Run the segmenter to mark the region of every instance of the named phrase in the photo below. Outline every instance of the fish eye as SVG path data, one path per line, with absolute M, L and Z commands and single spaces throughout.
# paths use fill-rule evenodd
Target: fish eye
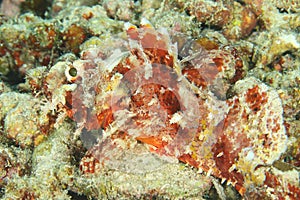
M 77 76 L 77 69 L 73 67 L 69 69 L 69 72 L 70 76 L 75 77 Z

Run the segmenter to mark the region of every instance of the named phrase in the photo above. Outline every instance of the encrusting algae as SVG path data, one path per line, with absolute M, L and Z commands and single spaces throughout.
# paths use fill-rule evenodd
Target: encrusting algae
M 20 1 L 15 12 L 25 13 L 13 18 L 2 15 L 0 22 L 0 199 L 153 199 L 300 199 L 299 174 L 300 161 L 299 112 L 300 87 L 299 66 L 300 45 L 298 13 L 300 6 L 295 0 L 288 3 L 281 1 L 230 1 L 222 2 L 193 0 L 151 1 L 58 1 L 54 1 L 38 9 L 39 1 Z M 10 4 L 6 1 L 2 8 Z

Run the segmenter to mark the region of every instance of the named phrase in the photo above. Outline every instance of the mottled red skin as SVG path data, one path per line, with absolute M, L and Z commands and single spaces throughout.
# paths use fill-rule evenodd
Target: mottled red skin
M 278 177 L 269 172 L 266 172 L 266 178 L 264 182 L 265 185 L 271 188 L 275 188 L 276 189 L 272 192 L 271 193 L 277 197 L 278 197 L 279 200 L 285 200 L 287 196 L 288 197 L 292 200 L 296 200 L 300 198 L 300 190 L 298 186 L 292 185 L 289 183 L 287 183 L 287 187 L 282 187 L 284 184 Z
M 144 113 L 142 114 L 138 114 L 134 119 L 138 123 L 150 117 L 146 115 L 148 110 L 157 108 L 149 106 L 148 105 L 154 95 L 158 96 L 159 103 L 168 114 L 168 118 L 166 120 L 166 131 L 162 130 L 160 134 L 154 137 L 141 134 L 137 139 L 142 142 L 153 146 L 155 152 L 164 153 L 163 149 L 168 143 L 161 138 L 167 134 L 174 138 L 178 128 L 178 124 L 169 124 L 170 117 L 180 109 L 180 106 L 177 98 L 172 92 L 167 90 L 164 94 L 160 94 L 161 86 L 156 84 L 151 84 L 143 86 L 142 93 L 135 94 L 131 98 L 130 111 Z M 158 63 L 166 65 L 172 68 L 174 62 L 173 56 L 168 53 L 167 48 L 167 43 L 163 40 L 157 40 L 157 34 L 154 29 L 148 28 L 150 29 L 142 29 L 142 34 L 135 29 L 131 29 L 127 31 L 128 34 L 131 39 L 140 41 L 151 63 Z M 243 178 L 241 174 L 234 171 L 229 174 L 228 170 L 234 161 L 240 149 L 236 149 L 235 154 L 229 153 L 233 147 L 229 145 L 232 141 L 228 139 L 226 135 L 219 134 L 217 141 L 213 148 L 214 153 L 214 157 L 218 170 L 213 172 L 214 175 L 218 177 L 224 177 L 233 182 L 236 182 L 236 186 L 241 191 L 243 183 Z M 223 57 L 213 58 L 215 65 L 209 63 L 199 70 L 194 68 L 191 63 L 184 68 L 182 72 L 188 79 L 199 87 L 207 87 L 222 69 Z M 105 129 L 114 120 L 110 109 L 109 111 L 97 113 L 98 125 Z M 200 167 L 205 171 L 209 170 L 210 166 L 203 163 L 201 165 L 188 154 L 184 154 L 179 157 L 181 161 L 186 162 L 197 168 Z M 129 65 L 131 66 L 130 70 L 134 69 L 136 66 L 130 63 L 130 60 L 124 59 L 125 60 L 117 65 L 113 71 L 113 73 L 119 72 L 117 73 L 126 74 L 129 70 L 129 68 L 124 66 Z M 83 109 L 78 119 L 83 118 L 90 118 L 87 109 Z M 70 102 L 74 107 L 79 108 L 83 107 L 78 100 L 78 102 Z M 95 150 L 93 147 L 83 160 L 90 158 Z M 169 80 L 171 79 L 166 72 L 156 72 L 167 76 L 163 79 Z M 224 157 L 217 158 L 217 154 L 221 151 L 225 152 Z M 96 127 L 91 127 L 90 122 L 85 125 L 88 130 Z M 208 48 L 214 49 L 218 47 L 211 43 Z M 139 58 L 140 56 L 134 49 L 130 51 L 133 53 Z M 71 118 L 76 118 L 76 111 L 70 114 Z M 237 59 L 237 68 L 241 67 L 240 59 Z M 84 173 L 93 173 L 93 169 L 89 170 L 85 170 Z M 225 123 L 230 123 L 230 120 L 235 120 L 228 117 Z M 134 81 L 133 77 L 129 76 L 127 81 Z M 200 104 L 203 104 L 203 100 L 199 100 Z M 90 165 L 83 161 L 85 166 Z M 154 71 L 159 68 L 152 67 Z M 204 108 L 203 113 L 208 113 Z M 237 57 L 236 52 L 233 51 L 234 55 Z M 241 76 L 239 70 L 237 76 Z M 205 80 L 203 77 L 204 73 L 206 76 Z M 228 165 L 224 165 L 223 162 L 228 163 Z M 144 64 L 142 60 L 140 64 Z M 144 96 L 140 96 L 143 92 Z M 73 105 L 79 103 L 79 105 Z M 159 110 L 155 111 L 159 113 Z
M 225 117 L 213 130 L 213 136 L 215 141 L 211 148 L 212 157 L 208 159 L 204 157 L 200 154 L 195 156 L 193 153 L 183 153 L 176 157 L 181 161 L 210 173 L 219 178 L 224 178 L 235 186 L 242 196 L 246 191 L 244 185 L 244 175 L 236 169 L 231 169 L 233 164 L 239 159 L 239 154 L 243 148 L 251 146 L 251 142 L 244 130 L 239 128 L 237 132 L 234 131 L 235 123 L 246 124 L 249 116 L 245 110 L 240 117 L 241 104 L 237 98 L 226 102 L 231 108 Z M 179 102 L 182 101 L 172 92 L 165 88 L 166 92 L 164 95 L 160 91 L 162 86 L 158 84 L 149 84 L 141 87 L 141 92 L 131 91 L 130 105 L 129 109 L 137 114 L 133 119 L 136 124 L 142 126 L 143 120 L 151 119 L 147 112 L 150 110 L 155 111 L 159 115 L 162 109 L 168 114 L 165 123 L 166 129 L 162 129 L 155 137 L 146 133 L 141 133 L 136 139 L 150 146 L 150 150 L 159 154 L 170 155 L 164 148 L 171 142 L 163 139 L 164 136 L 169 135 L 172 140 L 176 136 L 179 125 L 175 123 L 170 125 L 171 115 L 182 109 Z M 156 38 L 164 37 L 151 28 L 144 28 L 140 29 L 130 28 L 127 32 L 130 39 L 139 41 L 143 47 L 148 60 L 150 60 L 152 64 L 156 63 L 165 65 L 171 68 L 174 67 L 174 60 L 173 56 L 169 54 L 167 42 Z M 191 63 L 187 62 L 182 71 L 189 81 L 199 87 L 207 88 L 222 69 L 228 51 L 224 51 L 224 55 L 219 57 L 212 58 L 216 65 L 204 64 L 201 70 L 195 68 Z M 80 169 L 86 174 L 91 174 L 96 173 L 95 169 L 95 165 L 103 163 L 107 159 L 109 159 L 101 149 L 106 148 L 111 149 L 116 148 L 114 141 L 115 138 L 123 138 L 124 132 L 115 134 L 89 150 L 81 162 Z M 258 86 L 254 86 L 245 93 L 246 101 L 254 114 L 261 110 L 266 102 L 268 102 L 266 93 L 260 92 Z M 89 122 L 85 125 L 88 131 L 99 126 L 105 129 L 114 121 L 113 116 L 114 111 L 119 109 L 118 105 L 112 104 L 112 108 L 96 114 L 98 123 L 98 126 L 92 126 Z M 244 76 L 242 60 L 239 57 L 235 49 L 228 52 L 236 58 L 235 66 L 236 74 L 229 82 L 233 83 L 240 79 Z M 137 63 L 131 63 L 130 58 L 126 58 L 113 69 L 112 74 L 117 72 L 124 75 L 129 72 L 129 68 L 124 66 L 129 65 L 131 70 L 138 68 Z M 209 113 L 208 109 L 204 104 L 204 100 L 199 97 L 199 102 L 194 102 L 199 104 L 201 119 L 207 119 Z M 282 186 L 277 180 L 267 174 L 267 178 L 265 184 L 272 188 Z M 89 118 L 89 111 L 78 102 L 76 107 L 82 108 L 83 113 L 79 118 Z M 149 104 L 153 96 L 157 96 L 159 105 L 161 105 L 161 109 L 157 109 L 156 104 L 150 106 Z M 170 80 L 171 74 L 157 71 L 162 69 L 153 67 L 154 73 L 165 74 L 163 79 Z M 143 65 L 145 61 L 137 51 L 131 49 L 132 54 L 136 56 L 140 62 L 139 64 Z M 196 134 L 194 140 L 199 146 L 195 146 L 196 150 L 204 143 L 199 138 L 200 135 Z M 289 188 L 293 195 L 297 194 L 300 189 L 290 184 Z M 132 76 L 125 76 L 124 80 L 130 83 L 137 79 Z M 205 129 L 204 125 L 198 126 L 198 134 Z M 267 149 L 269 142 L 267 137 L 262 139 L 266 142 L 264 144 Z M 69 117 L 76 118 L 76 112 L 72 111 Z M 95 160 L 88 162 L 92 158 L 99 158 L 99 154 L 102 160 Z M 273 126 L 274 132 L 278 131 L 279 126 Z M 209 77 L 203 78 L 202 73 Z M 171 87 L 178 89 L 176 84 Z M 217 48 L 214 44 L 211 49 Z M 274 124 L 279 124 L 275 120 Z M 219 156 L 220 152 L 224 155 Z M 174 148 L 169 145 L 168 148 Z
M 150 85 L 144 85 L 142 92 L 132 96 L 132 111 L 135 113 L 141 113 L 136 116 L 134 120 L 136 120 L 137 125 L 141 125 L 144 120 L 152 120 L 146 113 L 149 109 L 153 112 L 160 113 L 165 113 L 160 111 L 157 106 L 148 106 L 153 96 L 157 95 L 159 100 L 158 103 L 161 107 L 168 115 L 165 121 L 166 128 L 162 128 L 159 135 L 157 135 L 154 137 L 141 134 L 141 136 L 137 137 L 137 140 L 141 141 L 145 143 L 150 144 L 158 148 L 161 148 L 168 144 L 167 142 L 163 142 L 163 137 L 167 134 L 174 138 L 176 134 L 178 128 L 178 124 L 170 124 L 170 119 L 172 115 L 180 109 L 180 105 L 175 95 L 171 91 L 167 91 L 162 95 L 160 92 L 162 86 L 155 84 Z M 163 116 L 160 117 L 163 118 Z

